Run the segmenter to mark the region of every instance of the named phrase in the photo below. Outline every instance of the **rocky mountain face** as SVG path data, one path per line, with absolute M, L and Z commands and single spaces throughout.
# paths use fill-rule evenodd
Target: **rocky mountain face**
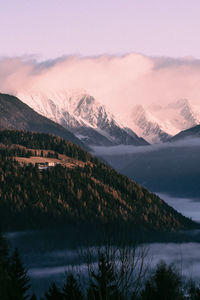
M 80 146 L 85 147 L 85 145 L 72 133 L 60 125 L 54 122 L 39 114 L 32 109 L 17 98 L 13 96 L 5 94 L 0 94 L 0 129 L 13 129 L 31 131 L 45 133 L 53 134 L 59 136 L 76 144 Z
M 33 93 L 29 92 L 19 93 L 18 96 L 21 100 L 37 112 L 42 115 L 61 125 L 75 135 L 79 139 L 87 145 L 94 146 L 134 145 L 134 146 L 166 142 L 175 135 L 182 131 L 200 124 L 200 107 L 196 107 L 190 103 L 188 99 L 182 99 L 166 104 L 153 104 L 147 107 L 140 105 L 136 105 L 129 114 L 126 120 L 119 121 L 117 117 L 112 114 L 107 108 L 90 95 L 84 92 L 70 92 L 63 92 Z
M 171 136 L 175 135 L 181 131 L 192 127 L 200 123 L 200 107 L 198 112 L 195 106 L 194 108 L 191 104 L 187 99 L 180 99 L 180 100 L 170 103 L 167 105 L 152 105 L 147 108 L 145 108 L 140 105 L 135 106 L 131 114 L 131 120 L 130 127 L 139 135 L 146 139 L 150 143 L 157 143 L 164 142 L 170 139 Z
M 131 115 L 134 124 L 132 125 L 139 134 L 145 138 L 149 143 L 156 143 L 163 142 L 167 141 L 170 136 L 168 133 L 163 130 L 162 131 L 162 126 L 149 112 L 145 111 L 145 110 L 142 105 L 137 105 L 134 109 Z
M 62 125 L 64 127 L 73 133 L 81 140 L 88 145 L 105 146 L 109 146 L 122 144 L 129 145 L 146 145 L 148 144 L 144 139 L 139 137 L 129 128 L 121 123 L 106 107 L 102 105 L 93 97 L 84 93 L 77 93 L 73 94 L 67 93 L 49 93 L 48 95 L 44 94 L 37 94 L 32 95 L 28 94 L 19 94 L 20 99 L 39 113 Z

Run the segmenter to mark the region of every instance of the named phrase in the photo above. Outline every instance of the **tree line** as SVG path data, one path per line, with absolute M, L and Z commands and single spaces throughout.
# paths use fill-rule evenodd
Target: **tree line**
M 85 151 L 80 147 L 74 144 L 59 137 L 53 135 L 40 133 L 36 133 L 27 131 L 7 130 L 0 130 L 0 143 L 6 145 L 19 145 L 23 146 L 27 148 L 35 149 L 39 149 L 52 150 L 61 154 L 64 154 L 68 156 L 82 161 L 95 160 L 89 153 Z
M 17 248 L 10 256 L 7 242 L 1 233 L 0 236 L 0 299 L 3 300 L 57 300 L 200 300 L 200 287 L 191 281 L 186 283 L 183 279 L 179 271 L 172 265 L 168 265 L 164 262 L 160 262 L 154 270 L 145 277 L 138 275 L 135 269 L 132 273 L 130 268 L 125 269 L 119 266 L 123 259 L 118 257 L 119 263 L 112 259 L 112 256 L 108 256 L 108 252 L 105 249 L 98 252 L 97 263 L 96 269 L 91 269 L 86 280 L 84 286 L 76 272 L 71 271 L 67 274 L 64 285 L 56 285 L 54 282 L 50 284 L 48 289 L 41 298 L 31 291 L 31 281 L 27 271 L 24 267 Z M 121 284 L 127 276 L 126 271 L 133 276 L 129 280 L 129 284 Z M 144 256 L 143 256 L 139 267 L 144 269 Z M 129 255 L 124 255 L 128 263 L 131 261 Z M 124 261 L 121 266 L 125 266 Z M 131 269 L 134 266 L 131 263 Z M 142 270 L 141 274 L 145 274 Z M 138 280 L 134 280 L 136 276 Z

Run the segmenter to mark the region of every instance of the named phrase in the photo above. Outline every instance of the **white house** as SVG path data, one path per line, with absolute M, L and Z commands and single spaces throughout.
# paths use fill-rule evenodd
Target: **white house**
M 38 169 L 42 171 L 45 170 L 46 170 L 51 167 L 54 167 L 58 164 L 55 162 L 46 162 L 42 163 L 38 163 L 37 166 L 38 164 Z
M 53 167 L 57 165 L 57 163 L 55 162 L 48 162 L 48 166 L 51 167 Z

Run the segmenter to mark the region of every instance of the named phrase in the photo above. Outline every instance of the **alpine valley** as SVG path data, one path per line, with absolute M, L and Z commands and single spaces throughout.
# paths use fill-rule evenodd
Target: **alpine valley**
M 0 235 L 0 300 L 200 300 L 200 43 L 198 39 L 200 32 L 200 1 L 95 1 L 1 0 L 0 5 Z
M 165 195 L 158 195 L 150 191 L 163 192 L 163 182 L 167 189 L 175 189 L 181 178 L 181 190 L 189 192 L 192 187 L 194 194 L 199 196 L 198 180 L 199 176 L 198 165 L 199 147 L 194 147 L 193 164 L 191 165 L 191 148 L 187 146 L 185 150 L 175 145 L 186 138 L 187 145 L 192 144 L 191 140 L 199 140 L 199 125 L 180 133 L 166 143 L 155 145 L 150 145 L 143 138 L 139 138 L 130 128 L 121 124 L 105 107 L 101 105 L 92 97 L 85 94 L 67 97 L 63 103 L 63 97 L 56 95 L 53 102 L 48 98 L 15 96 L 0 94 L 0 226 L 7 234 L 11 248 L 19 248 L 26 266 L 30 273 L 34 289 L 39 297 L 49 288 L 49 280 L 54 280 L 58 284 L 67 268 L 77 261 L 77 248 L 85 247 L 90 249 L 99 244 L 104 246 L 106 239 L 112 235 L 112 241 L 116 244 L 142 242 L 146 242 L 154 253 L 163 248 L 160 258 L 170 256 L 169 245 L 176 243 L 191 242 L 188 254 L 195 243 L 200 240 L 198 219 L 193 218 L 191 214 L 183 213 L 174 202 L 165 201 Z M 110 153 L 109 158 L 103 155 L 104 162 L 94 156 L 94 148 L 106 148 Z M 123 156 L 113 155 L 111 150 L 124 148 Z M 125 150 L 132 149 L 138 151 L 138 155 L 127 156 Z M 191 174 L 183 173 L 179 166 L 183 164 Z M 153 246 L 152 241 L 164 243 Z M 156 147 L 164 147 L 159 152 Z M 105 164 L 106 159 L 111 166 Z M 174 167 L 178 172 L 174 175 Z M 186 154 L 190 159 L 185 159 Z M 166 139 L 170 138 L 169 134 Z

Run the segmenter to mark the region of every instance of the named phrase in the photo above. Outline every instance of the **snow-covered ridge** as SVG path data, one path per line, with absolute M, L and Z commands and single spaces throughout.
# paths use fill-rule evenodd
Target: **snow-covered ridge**
M 170 137 L 175 135 L 181 131 L 192 127 L 200 123 L 200 105 L 197 107 L 192 106 L 188 99 L 180 99 L 177 101 L 172 102 L 167 105 L 153 104 L 146 108 L 140 105 L 135 106 L 131 113 L 129 125 L 136 133 L 145 138 L 148 142 L 152 143 L 156 143 L 163 142 L 167 141 Z
M 50 119 L 60 124 L 75 134 L 81 140 L 90 145 L 98 145 L 107 146 L 123 144 L 126 145 L 137 145 L 146 144 L 143 138 L 150 143 L 157 143 L 164 142 L 181 131 L 192 127 L 200 123 L 200 105 L 193 106 L 188 99 L 180 99 L 166 104 L 158 103 L 154 103 L 147 107 L 140 105 L 136 105 L 127 112 L 126 122 L 121 121 L 104 106 L 93 97 L 84 91 L 78 91 L 65 91 L 42 93 L 36 93 L 26 92 L 17 94 L 18 97 L 36 111 Z
M 48 118 L 60 124 L 71 131 L 79 138 L 88 144 L 93 145 L 116 145 L 120 144 L 141 145 L 147 144 L 144 140 L 138 137 L 134 132 L 115 117 L 106 107 L 102 105 L 93 97 L 84 92 L 75 93 L 65 92 L 61 92 L 57 93 L 53 92 L 49 92 L 48 94 L 40 93 L 18 93 L 17 97 L 36 111 Z

